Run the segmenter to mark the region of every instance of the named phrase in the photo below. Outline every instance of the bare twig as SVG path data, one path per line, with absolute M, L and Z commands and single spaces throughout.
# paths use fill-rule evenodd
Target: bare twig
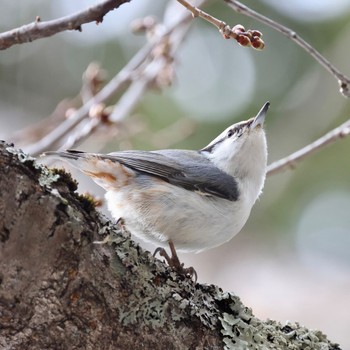
M 89 64 L 83 75 L 83 82 L 81 90 L 79 94 L 72 98 L 60 101 L 51 115 L 42 120 L 19 131 L 10 136 L 9 139 L 19 147 L 24 148 L 28 145 L 36 142 L 41 139 L 54 130 L 57 126 L 61 124 L 68 118 L 72 116 L 81 105 L 86 103 L 97 94 L 105 80 L 105 74 L 104 70 L 100 68 L 98 64 L 93 62 Z
M 22 149 L 26 147 L 27 145 L 35 143 L 46 135 L 51 132 L 66 119 L 66 113 L 70 110 L 74 110 L 81 105 L 81 99 L 80 94 L 76 96 L 71 98 L 66 98 L 59 102 L 51 114 L 44 119 L 37 122 L 28 126 L 23 129 L 15 131 L 9 138 L 16 146 Z
M 33 22 L 0 34 L 0 50 L 6 49 L 16 44 L 27 43 L 41 38 L 48 37 L 66 30 L 77 30 L 81 31 L 81 26 L 84 24 L 95 21 L 97 24 L 102 22 L 105 15 L 109 12 L 117 8 L 124 3 L 131 1 L 129 0 L 105 0 L 87 9 L 68 16 L 63 17 L 53 20 L 41 22 L 39 17 Z
M 141 64 L 151 51 L 153 44 L 148 44 L 141 49 L 128 63 L 100 92 L 75 112 L 71 117 L 67 119 L 44 137 L 37 142 L 23 148 L 26 152 L 33 155 L 38 155 L 47 150 L 52 149 L 57 142 L 63 138 L 85 118 L 88 117 L 90 109 L 95 105 L 103 102 L 107 100 L 115 94 L 122 90 L 130 81 L 132 72 Z
M 186 13 L 167 29 L 160 30 L 151 38 L 151 42 L 145 45 L 128 63 L 102 90 L 80 108 L 73 113 L 70 117 L 39 141 L 24 148 L 26 152 L 36 155 L 53 148 L 64 148 L 68 145 L 71 147 L 81 140 L 87 137 L 88 133 L 85 131 L 93 132 L 97 128 L 96 121 L 91 121 L 94 125 L 90 127 L 83 121 L 88 117 L 91 109 L 95 106 L 104 102 L 123 89 L 130 84 L 129 89 L 125 92 L 120 100 L 115 106 L 115 110 L 110 116 L 110 121 L 119 121 L 125 118 L 140 100 L 150 84 L 157 84 L 157 75 L 162 73 L 166 68 L 169 63 L 166 57 L 167 54 L 172 61 L 172 56 L 179 45 L 188 29 L 190 21 L 190 16 Z M 164 52 L 163 46 L 167 47 L 169 45 L 170 49 L 170 53 Z M 80 130 L 85 130 L 81 137 L 79 134 Z M 164 41 L 168 43 L 165 46 Z M 159 53 L 159 47 L 162 48 Z M 84 127 L 76 127 L 79 125 Z
M 249 8 L 238 1 L 232 0 L 224 0 L 228 5 L 237 12 L 241 13 L 245 15 L 253 18 L 271 27 L 284 35 L 289 38 L 302 48 L 316 60 L 320 64 L 334 76 L 338 81 L 340 87 L 340 91 L 344 97 L 350 97 L 350 79 L 342 73 L 322 55 L 312 46 L 307 42 L 303 39 L 294 31 Z
M 134 80 L 132 84 L 119 100 L 110 116 L 109 120 L 112 122 L 117 122 L 123 119 L 132 111 L 146 91 L 150 84 L 153 84 L 155 80 L 162 70 L 166 69 L 166 67 L 169 63 L 167 59 L 163 55 L 157 56 L 159 57 L 154 57 L 151 62 L 145 63 L 144 67 L 140 67 L 138 74 L 134 74 Z M 181 42 L 184 36 L 178 37 L 178 41 L 172 43 L 171 47 L 172 51 L 172 55 L 178 46 Z M 162 40 L 167 40 L 165 35 Z
M 169 64 L 169 59 L 172 63 L 172 58 L 178 47 L 184 38 L 186 30 L 182 30 L 181 35 L 177 32 L 174 39 L 169 42 L 172 32 L 171 32 L 166 35 L 161 34 L 160 40 L 154 50 L 158 52 L 158 46 L 163 46 L 162 41 L 168 43 L 170 45 L 163 45 L 168 48 L 168 50 L 156 55 L 148 62 L 146 62 L 133 72 L 133 81 L 115 105 L 113 111 L 108 117 L 108 121 L 114 123 L 119 122 L 127 117 L 141 100 L 143 95 L 145 94 L 149 87 L 156 83 L 157 85 L 157 79 L 162 71 L 166 70 Z M 73 133 L 66 142 L 61 148 L 71 148 L 95 130 L 98 125 L 95 118 L 85 124 L 83 129 L 77 128 L 77 136 Z M 182 28 L 185 24 L 189 24 L 188 17 L 184 16 L 182 23 Z M 174 26 L 173 30 L 180 27 Z M 88 127 L 91 122 L 92 126 Z
M 176 0 L 192 13 L 193 17 L 200 17 L 210 23 L 217 27 L 225 39 L 231 38 L 236 40 L 241 46 L 249 47 L 250 46 L 257 50 L 262 50 L 265 46 L 265 42 L 261 39 L 262 33 L 256 30 L 246 30 L 243 26 L 239 24 L 231 28 L 231 27 L 224 22 L 216 18 L 201 10 L 197 7 L 195 7 L 190 4 L 185 0 Z
M 288 169 L 295 167 L 297 163 L 303 160 L 307 157 L 315 153 L 324 147 L 335 142 L 340 139 L 349 135 L 350 133 L 350 119 L 338 127 L 329 132 L 317 140 L 303 148 L 299 150 L 284 158 L 272 163 L 268 167 L 267 174 L 268 176 L 273 175 Z
M 87 103 L 91 99 L 100 91 L 105 82 L 106 78 L 106 73 L 97 62 L 91 62 L 83 74 L 82 81 L 83 82 L 81 91 L 80 93 L 83 104 Z
M 98 127 L 100 125 L 100 121 L 96 118 L 92 118 L 89 120 L 84 120 L 73 129 L 73 131 L 69 136 L 62 147 L 59 148 L 66 149 L 71 149 L 77 144 L 83 141 L 89 137 Z M 74 132 L 75 130 L 76 128 L 76 132 Z

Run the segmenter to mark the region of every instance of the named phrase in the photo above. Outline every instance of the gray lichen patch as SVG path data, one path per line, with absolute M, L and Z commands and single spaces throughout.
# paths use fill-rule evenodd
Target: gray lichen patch
M 18 160 L 22 163 L 24 163 L 29 162 L 34 163 L 35 159 L 29 155 L 22 152 L 21 150 L 17 149 L 11 145 L 10 145 L 5 148 L 7 152 L 17 156 Z
M 262 321 L 254 316 L 252 310 L 244 305 L 238 296 L 231 293 L 224 292 L 217 286 L 197 284 L 191 280 L 178 275 L 149 254 L 145 253 L 133 242 L 129 238 L 129 234 L 123 231 L 112 245 L 124 268 L 124 276 L 125 290 L 129 295 L 119 312 L 120 321 L 125 325 L 134 325 L 143 323 L 153 328 L 164 327 L 173 330 L 177 323 L 189 318 L 200 325 L 213 331 L 217 330 L 223 335 L 223 349 L 246 350 L 250 349 L 263 350 L 273 349 L 280 350 L 340 350 L 339 345 L 331 343 L 320 331 L 311 331 L 295 323 L 282 324 L 274 321 Z M 130 274 L 138 276 L 130 278 Z
M 46 167 L 40 164 L 35 161 L 36 159 L 33 157 L 22 152 L 21 150 L 17 149 L 10 145 L 5 148 L 7 152 L 16 156 L 20 163 L 28 165 L 37 170 L 38 170 L 39 177 L 38 181 L 40 185 L 40 186 L 45 187 L 43 186 L 50 187 L 53 183 L 57 182 L 60 177 L 61 176 L 57 173 L 53 172 Z
M 214 330 L 220 327 L 221 308 L 225 304 L 227 309 L 230 304 L 235 315 L 247 319 L 247 308 L 243 305 L 238 297 L 228 293 L 223 293 L 218 287 L 207 285 L 196 284 L 190 279 L 180 276 L 160 261 L 155 259 L 148 253 L 142 252 L 139 246 L 134 243 L 126 231 L 122 231 L 113 237 L 103 240 L 111 244 L 116 254 L 124 267 L 124 275 L 122 283 L 128 297 L 119 312 L 119 320 L 126 326 L 135 324 L 144 323 L 152 327 L 168 327 L 173 328 L 175 323 L 190 317 L 203 327 Z M 115 265 L 120 274 L 120 266 Z M 135 275 L 131 278 L 130 274 Z
M 150 253 L 142 251 L 140 247 L 130 239 L 130 235 L 127 231 L 119 229 L 115 230 L 115 225 L 111 225 L 110 230 L 105 227 L 103 234 L 108 237 L 100 241 L 111 245 L 119 262 L 112 260 L 110 266 L 114 269 L 121 280 L 122 295 L 125 299 L 118 311 L 119 316 L 119 320 L 123 325 L 128 326 L 143 323 L 153 328 L 160 327 L 172 327 L 184 317 L 184 311 L 189 305 L 182 305 L 176 295 L 177 291 L 179 296 L 183 291 L 179 286 L 178 280 L 179 276 L 158 260 L 154 259 Z M 181 281 L 183 287 L 186 286 L 186 294 L 191 294 L 191 289 L 194 283 L 190 280 Z
M 40 186 L 45 187 L 51 187 L 52 184 L 57 182 L 59 180 L 60 176 L 59 174 L 55 173 L 54 173 L 48 169 L 43 167 L 41 170 L 41 174 L 39 178 L 39 182 Z
M 287 322 L 284 326 L 278 322 L 270 320 L 264 322 L 253 316 L 248 320 L 226 312 L 219 318 L 222 326 L 221 332 L 224 336 L 225 350 L 244 350 L 248 349 L 261 350 L 275 349 L 280 350 L 340 350 L 338 344 L 331 343 L 326 336 L 319 331 L 310 330 L 296 323 Z
M 295 350 L 340 350 L 339 345 L 331 343 L 320 331 L 311 331 L 295 323 L 282 324 L 274 321 L 262 321 L 255 317 L 251 309 L 247 307 L 241 302 L 240 298 L 232 293 L 223 292 L 218 286 L 198 284 L 187 278 L 181 277 L 165 265 L 140 249 L 130 238 L 130 234 L 124 230 L 108 240 L 111 244 L 124 269 L 123 285 L 128 297 L 119 312 L 119 321 L 128 326 L 143 323 L 153 328 L 164 327 L 174 330 L 176 323 L 191 318 L 201 326 L 214 331 L 219 331 L 222 335 L 224 349 L 246 350 L 250 349 L 261 350 L 275 349 L 280 350 L 288 349 Z

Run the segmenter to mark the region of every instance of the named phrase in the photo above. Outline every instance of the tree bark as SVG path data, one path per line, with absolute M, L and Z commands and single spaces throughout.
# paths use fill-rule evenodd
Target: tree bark
M 250 309 L 244 306 L 238 297 L 231 293 L 225 293 L 216 286 L 199 284 L 180 276 L 133 242 L 127 232 L 122 231 L 96 211 L 90 199 L 75 193 L 76 183 L 63 171 L 48 169 L 12 146 L 2 142 L 0 150 L 0 349 L 218 349 L 340 349 L 338 345 L 332 343 L 319 331 L 311 331 L 295 323 L 281 324 L 271 320 L 263 322 L 255 317 Z M 93 243 L 109 236 L 109 243 L 99 245 Z

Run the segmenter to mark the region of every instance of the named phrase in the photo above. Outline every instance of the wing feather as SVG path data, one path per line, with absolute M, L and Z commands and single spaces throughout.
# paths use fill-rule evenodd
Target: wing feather
M 123 151 L 106 154 L 100 154 L 86 153 L 74 150 L 68 150 L 64 152 L 46 152 L 46 155 L 57 156 L 66 158 L 72 161 L 80 159 L 87 159 L 91 158 L 106 159 L 120 163 L 136 172 L 139 176 L 144 175 L 157 177 L 167 182 L 190 191 L 194 191 L 202 195 L 208 196 L 213 198 L 217 197 L 236 202 L 239 198 L 239 191 L 238 184 L 235 178 L 215 166 L 203 155 L 199 152 L 195 151 L 173 150 L 164 150 L 148 152 L 146 151 Z
M 174 185 L 179 186 L 187 190 L 199 192 L 201 195 L 214 196 L 234 201 L 238 199 L 239 195 L 238 184 L 234 177 L 222 171 L 199 153 L 195 151 L 167 150 L 163 151 L 156 151 L 152 152 L 142 151 L 128 151 L 116 152 L 105 155 L 99 155 L 100 157 L 119 162 L 137 172 L 158 177 Z

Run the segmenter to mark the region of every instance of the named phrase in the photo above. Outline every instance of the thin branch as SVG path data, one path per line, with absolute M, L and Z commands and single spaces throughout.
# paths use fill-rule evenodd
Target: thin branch
M 267 175 L 268 176 L 276 174 L 288 169 L 295 167 L 297 163 L 303 160 L 307 157 L 315 153 L 324 147 L 337 141 L 338 140 L 347 136 L 350 134 L 350 119 L 338 127 L 334 129 L 312 143 L 286 157 L 274 162 L 268 166 Z
M 167 42 L 169 46 L 166 44 L 163 46 L 168 47 L 168 51 L 163 52 L 152 58 L 150 62 L 146 62 L 133 72 L 133 81 L 115 105 L 107 120 L 108 122 L 117 123 L 125 119 L 133 110 L 136 106 L 141 101 L 142 97 L 147 91 L 152 84 L 157 84 L 157 78 L 161 75 L 162 71 L 167 70 L 168 65 L 173 62 L 172 58 L 178 47 L 182 42 L 187 31 L 182 29 L 181 33 L 177 32 L 174 39 L 169 43 L 171 34 L 165 35 L 161 35 L 161 39 L 158 44 L 161 46 L 163 41 Z M 64 149 L 71 148 L 82 140 L 88 137 L 98 126 L 97 118 L 91 118 L 89 120 L 82 130 L 79 126 L 76 129 L 77 133 L 70 136 L 66 143 L 59 148 Z M 182 28 L 185 24 L 189 24 L 188 17 L 184 16 L 182 23 Z M 179 26 L 175 26 L 174 29 L 179 28 Z M 157 47 L 155 47 L 155 51 L 157 51 Z
M 82 79 L 82 86 L 80 94 L 83 104 L 87 103 L 91 99 L 100 91 L 106 80 L 106 72 L 102 69 L 98 63 L 92 61 L 88 66 L 83 74 Z
M 119 121 L 125 118 L 136 104 L 141 101 L 141 96 L 147 91 L 147 87 L 152 83 L 159 85 L 157 82 L 157 75 L 162 73 L 166 68 L 169 63 L 164 57 L 169 54 L 169 59 L 173 61 L 172 56 L 182 41 L 188 29 L 190 22 L 190 16 L 186 13 L 168 28 L 166 26 L 159 29 L 155 35 L 151 38 L 151 42 L 146 44 L 111 81 L 95 96 L 84 104 L 81 108 L 77 110 L 65 121 L 39 141 L 24 148 L 25 152 L 34 155 L 38 155 L 50 149 L 54 148 L 58 149 L 68 145 L 72 147 L 78 142 L 88 136 L 85 130 L 95 131 L 97 126 L 95 121 L 91 121 L 94 125 L 89 128 L 84 121 L 84 132 L 81 138 L 78 133 L 81 129 L 77 126 L 88 117 L 91 110 L 95 106 L 103 103 L 129 85 L 131 85 L 123 95 L 119 102 L 115 105 L 115 110 L 110 116 L 109 121 Z M 165 51 L 164 47 L 170 47 L 170 53 Z
M 143 47 L 113 79 L 95 96 L 80 108 L 71 116 L 44 137 L 37 142 L 30 145 L 24 148 L 25 152 L 34 155 L 38 155 L 48 150 L 66 135 L 85 118 L 89 116 L 90 109 L 95 105 L 102 103 L 120 91 L 130 82 L 131 76 L 131 72 L 133 71 L 141 64 L 151 51 L 153 44 L 148 44 Z
M 83 74 L 82 81 L 82 88 L 78 95 L 72 98 L 67 98 L 59 102 L 53 112 L 49 116 L 42 120 L 21 130 L 17 131 L 8 138 L 19 147 L 23 148 L 27 145 L 32 144 L 43 138 L 66 120 L 66 119 L 71 117 L 81 105 L 86 103 L 96 95 L 101 90 L 101 86 L 105 83 L 106 77 L 105 71 L 96 63 L 92 62 L 88 66 Z M 80 127 L 79 123 L 77 127 Z
M 114 107 L 112 113 L 106 117 L 106 121 L 115 123 L 119 122 L 124 119 L 130 114 L 133 109 L 140 101 L 142 96 L 146 91 L 148 83 L 145 79 L 140 81 L 137 81 L 130 86 L 123 94 L 118 102 Z M 94 117 L 86 118 L 81 121 L 69 134 L 65 142 L 61 144 L 58 148 L 62 150 L 74 148 L 78 144 L 88 138 L 91 134 L 95 132 L 102 123 L 102 119 L 97 116 Z M 95 107 L 102 106 L 100 105 L 95 105 Z
M 269 18 L 262 15 L 239 2 L 234 0 L 225 0 L 229 7 L 230 7 L 237 12 L 258 20 L 258 21 L 267 25 L 286 36 L 293 41 L 302 48 L 309 54 L 321 65 L 333 75 L 338 81 L 340 87 L 340 91 L 344 97 L 350 97 L 350 79 L 342 73 L 322 55 L 312 46 L 298 35 L 296 32 L 274 21 Z
M 39 17 L 33 22 L 0 34 L 0 50 L 6 49 L 16 44 L 20 44 L 30 42 L 42 38 L 51 36 L 66 30 L 77 30 L 81 31 L 81 25 L 91 22 L 101 23 L 103 21 L 103 17 L 109 12 L 117 8 L 123 4 L 131 0 L 105 0 L 85 10 L 77 12 L 77 13 L 56 19 L 48 21 L 41 22 Z
M 59 148 L 63 149 L 69 149 L 73 148 L 76 144 L 80 143 L 86 139 L 98 128 L 101 123 L 99 119 L 97 117 L 95 118 L 91 118 L 88 120 L 84 120 L 80 123 L 74 128 L 72 133 L 69 136 L 62 147 Z
M 256 30 L 247 30 L 240 24 L 236 25 L 232 28 L 224 22 L 214 17 L 200 9 L 191 5 L 185 0 L 176 0 L 192 13 L 193 17 L 200 17 L 210 23 L 217 27 L 220 32 L 225 39 L 231 38 L 235 40 L 242 46 L 248 47 L 250 46 L 257 50 L 262 50 L 265 46 L 265 42 L 261 39 L 262 33 Z

